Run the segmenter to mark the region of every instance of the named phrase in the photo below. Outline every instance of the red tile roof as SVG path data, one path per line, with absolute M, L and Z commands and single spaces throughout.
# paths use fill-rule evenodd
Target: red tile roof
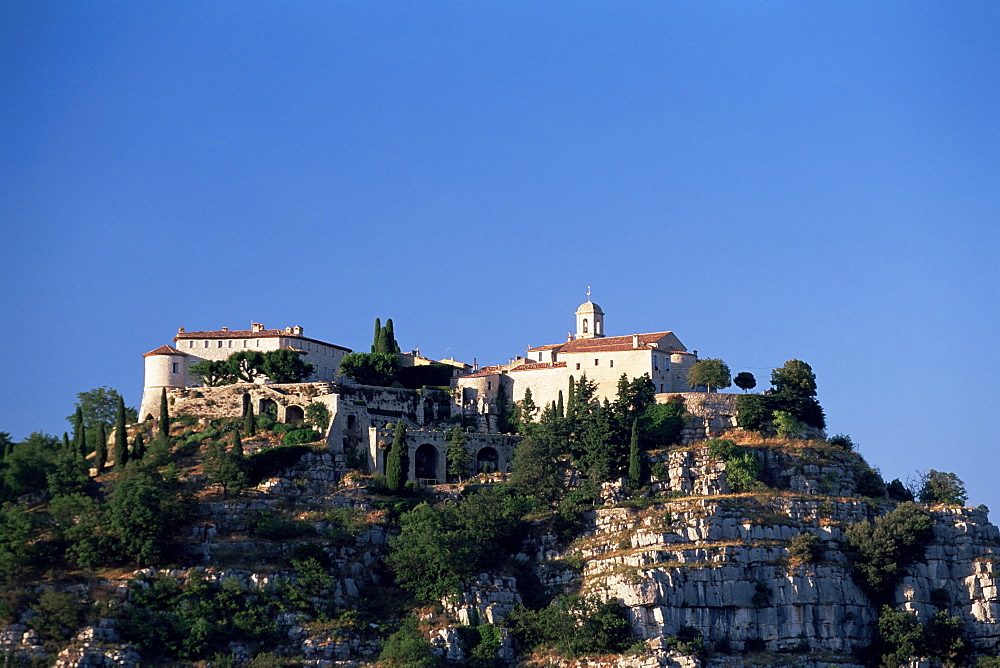
M 188 354 L 183 352 L 168 345 L 163 345 L 155 349 L 142 355 L 144 357 L 160 355 L 171 355 L 188 356 Z
M 223 330 L 180 332 L 174 337 L 174 341 L 185 339 L 242 339 L 275 338 L 281 337 L 297 339 L 334 347 L 351 353 L 351 349 L 327 342 L 290 333 L 283 330 L 271 329 L 258 331 L 248 330 Z
M 567 363 L 563 362 L 549 363 L 539 362 L 529 363 L 523 364 L 510 369 L 511 372 L 534 370 L 556 368 L 565 368 Z
M 549 344 L 544 346 L 529 348 L 527 352 L 536 352 L 550 350 L 557 348 L 566 344 Z
M 556 350 L 558 354 L 609 352 L 626 351 L 636 349 L 633 345 L 633 335 L 605 337 L 572 340 L 562 344 L 557 344 L 531 349 L 532 351 L 547 350 Z M 673 332 L 670 331 L 638 334 L 639 342 L 639 348 L 644 348 L 659 341 Z

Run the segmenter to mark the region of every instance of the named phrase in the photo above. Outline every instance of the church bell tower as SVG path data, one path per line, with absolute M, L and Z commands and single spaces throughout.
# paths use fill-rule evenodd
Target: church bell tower
M 600 307 L 589 299 L 590 295 L 590 290 L 588 287 L 588 301 L 580 305 L 575 314 L 576 318 L 576 338 L 580 339 L 601 338 L 605 336 L 604 325 L 604 313 Z

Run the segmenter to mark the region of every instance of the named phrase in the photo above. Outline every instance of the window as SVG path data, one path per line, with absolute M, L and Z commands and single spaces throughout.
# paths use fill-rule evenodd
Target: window
M 195 346 L 195 340 L 194 342 L 193 340 L 189 342 L 189 348 L 194 348 Z
M 176 374 L 179 373 L 179 364 L 177 363 L 172 363 L 172 373 Z
M 204 347 L 207 348 L 209 347 L 210 343 L 208 340 L 205 340 L 204 343 Z
M 223 341 L 221 340 L 220 339 L 217 343 L 217 347 L 220 348 L 224 347 L 223 346 Z
M 664 386 L 661 382 L 660 387 L 660 391 L 661 393 L 664 392 Z
M 582 332 L 587 334 L 588 330 L 588 319 L 584 318 L 582 322 Z
M 487 383 L 487 390 L 491 390 L 492 388 L 492 383 L 493 382 L 489 381 Z
M 577 362 L 575 366 L 576 370 L 580 370 L 581 366 L 581 364 Z
M 233 342 L 234 341 L 230 340 L 228 342 L 228 347 L 231 348 L 233 347 Z
M 243 348 L 244 346 L 244 348 L 248 347 L 248 340 L 244 340 Z
M 599 359 L 595 358 L 594 363 L 595 366 L 598 366 L 599 364 Z
M 614 360 L 610 360 L 609 363 L 609 365 L 612 369 L 614 366 Z

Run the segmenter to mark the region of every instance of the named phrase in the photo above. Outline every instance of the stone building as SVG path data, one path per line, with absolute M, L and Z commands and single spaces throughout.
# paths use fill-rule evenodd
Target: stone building
M 565 342 L 528 348 L 525 356 L 516 358 L 511 364 L 485 367 L 472 374 L 456 379 L 454 383 L 455 409 L 468 417 L 477 417 L 488 430 L 501 391 L 505 392 L 507 401 L 520 401 L 529 389 L 536 405 L 543 406 L 557 400 L 560 391 L 567 395 L 570 378 L 578 380 L 583 376 L 597 384 L 597 398 L 613 400 L 617 393 L 617 384 L 623 374 L 632 379 L 648 373 L 658 394 L 687 392 L 691 390 L 686 381 L 688 371 L 697 359 L 697 352 L 690 353 L 672 331 L 666 331 L 610 337 L 605 335 L 604 313 L 600 306 L 588 300 L 575 312 L 576 334 L 569 333 Z
M 226 360 L 231 354 L 242 351 L 266 352 L 286 348 L 301 352 L 305 361 L 314 365 L 313 374 L 303 382 L 335 381 L 341 358 L 352 350 L 345 347 L 304 336 L 302 326 L 287 327 L 283 330 L 267 329 L 261 323 L 252 323 L 250 330 L 230 330 L 224 327 L 216 331 L 187 331 L 180 327 L 173 340 L 174 346 L 164 345 L 145 354 L 145 381 L 139 414 L 142 419 L 158 414 L 161 390 L 199 386 L 197 379 L 189 374 L 188 369 L 191 365 L 207 360 Z

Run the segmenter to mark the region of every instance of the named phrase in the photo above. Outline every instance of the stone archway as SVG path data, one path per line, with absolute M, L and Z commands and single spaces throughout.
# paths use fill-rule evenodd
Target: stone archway
M 263 398 L 259 400 L 258 407 L 258 415 L 268 414 L 273 419 L 277 420 L 277 415 L 278 407 L 276 402 L 267 398 Z
M 304 422 L 304 411 L 302 407 L 295 405 L 290 405 L 286 407 L 285 414 L 285 422 L 290 425 L 297 426 L 295 427 L 301 426 Z
M 414 471 L 415 477 L 419 482 L 434 481 L 429 484 L 435 484 L 438 482 L 437 477 L 438 460 L 439 454 L 437 448 L 428 442 L 419 446 L 416 450 L 414 456 Z
M 499 455 L 496 449 L 487 445 L 479 450 L 476 457 L 476 473 L 489 473 L 496 472 L 499 467 Z

